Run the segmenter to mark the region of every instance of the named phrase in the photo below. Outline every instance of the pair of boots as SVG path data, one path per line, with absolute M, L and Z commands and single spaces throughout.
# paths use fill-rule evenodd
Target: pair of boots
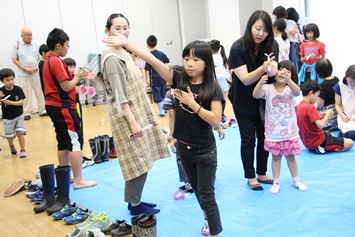
M 104 135 L 92 138 L 91 139 L 90 137 L 89 142 L 93 155 L 89 158 L 92 160 L 96 163 L 99 163 L 104 162 L 109 160 L 109 157 L 114 156 L 116 156 L 111 158 L 117 158 L 117 156 L 113 142 L 113 138 L 108 136 L 109 135 Z M 111 152 L 114 149 L 114 154 Z
M 153 214 L 142 214 L 140 215 L 135 216 L 131 218 L 132 226 L 132 231 L 133 237 L 156 237 L 156 222 L 157 224 L 156 216 Z
M 70 166 L 64 166 L 62 167 L 58 166 L 55 170 L 53 163 L 48 165 L 44 165 L 39 168 L 41 176 L 42 183 L 44 196 L 43 200 L 38 206 L 34 207 L 34 211 L 37 213 L 45 211 L 49 214 L 52 214 L 56 212 L 61 210 L 64 206 L 70 202 L 69 194 L 70 188 Z M 54 174 L 56 177 L 57 187 L 55 196 L 55 187 Z

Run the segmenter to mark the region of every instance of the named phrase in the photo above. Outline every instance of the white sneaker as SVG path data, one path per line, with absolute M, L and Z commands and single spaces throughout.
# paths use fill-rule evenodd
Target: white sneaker
M 68 237 L 86 237 L 88 233 L 87 232 L 85 229 L 81 228 L 75 228 L 73 232 L 71 233 L 69 233 L 65 236 Z
M 92 160 L 86 160 L 84 161 L 86 165 L 86 166 L 90 166 L 95 164 L 96 163 Z

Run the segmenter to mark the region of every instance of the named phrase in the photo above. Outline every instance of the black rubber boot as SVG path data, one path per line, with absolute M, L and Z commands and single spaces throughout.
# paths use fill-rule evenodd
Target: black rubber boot
M 117 158 L 117 153 L 113 139 L 113 137 L 110 137 L 109 140 L 109 158 Z
M 54 203 L 55 199 L 54 169 L 54 164 L 48 164 L 50 165 L 46 165 L 39 167 L 42 182 L 44 197 L 43 201 L 38 205 L 34 207 L 34 211 L 37 213 L 45 211 L 48 207 Z
M 61 210 L 64 206 L 70 202 L 69 194 L 70 188 L 70 170 L 71 170 L 70 166 L 62 166 L 64 167 L 59 167 L 55 169 L 55 172 L 57 184 L 57 191 L 56 189 L 57 196 L 55 202 L 45 210 L 49 214 L 53 214 L 53 213 Z
M 89 158 L 92 160 L 96 163 L 101 163 L 101 154 L 100 145 L 100 141 L 98 137 L 94 137 L 94 138 L 89 139 L 89 142 L 91 150 L 93 155 Z
M 99 136 L 99 140 L 101 153 L 101 161 L 104 162 L 109 160 L 109 136 L 107 135 L 102 135 L 104 136 Z

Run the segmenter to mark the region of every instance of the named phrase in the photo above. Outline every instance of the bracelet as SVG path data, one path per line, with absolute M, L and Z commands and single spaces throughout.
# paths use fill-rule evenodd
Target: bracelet
M 201 104 L 200 106 L 196 113 L 198 115 L 202 107 Z

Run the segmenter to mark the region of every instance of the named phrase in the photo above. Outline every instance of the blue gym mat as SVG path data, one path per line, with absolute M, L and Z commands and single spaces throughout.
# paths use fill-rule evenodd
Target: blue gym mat
M 303 193 L 292 187 L 292 179 L 284 157 L 281 166 L 281 191 L 277 194 L 272 194 L 268 191 L 272 185 L 262 184 L 264 191 L 253 191 L 248 188 L 247 181 L 244 176 L 240 155 L 240 139 L 238 127 L 225 130 L 226 136 L 224 140 L 218 140 L 216 135 L 218 151 L 218 166 L 215 185 L 216 189 L 216 198 L 218 203 L 222 221 L 223 231 L 219 236 L 226 237 L 246 236 L 250 237 L 287 236 L 300 236 L 305 237 L 312 236 L 334 236 L 351 237 L 355 236 L 355 186 L 351 180 L 355 180 L 355 149 L 345 152 L 338 152 L 319 155 L 311 153 L 301 145 L 301 155 L 297 157 L 300 179 L 309 189 Z M 171 153 L 172 157 L 156 161 L 153 168 L 149 173 L 143 194 L 142 201 L 156 203 L 161 210 L 157 216 L 157 237 L 164 237 L 180 236 L 185 237 L 198 237 L 202 236 L 200 232 L 203 224 L 203 215 L 194 195 L 179 201 L 174 199 L 174 192 L 183 184 L 179 182 L 175 154 Z M 70 198 L 84 207 L 90 208 L 96 213 L 106 212 L 112 221 L 125 219 L 130 224 L 131 216 L 123 199 L 124 182 L 117 159 L 88 167 L 83 170 L 83 176 L 89 180 L 95 180 L 100 183 L 95 187 L 77 190 L 71 189 Z M 271 154 L 267 174 L 272 178 L 271 163 Z

